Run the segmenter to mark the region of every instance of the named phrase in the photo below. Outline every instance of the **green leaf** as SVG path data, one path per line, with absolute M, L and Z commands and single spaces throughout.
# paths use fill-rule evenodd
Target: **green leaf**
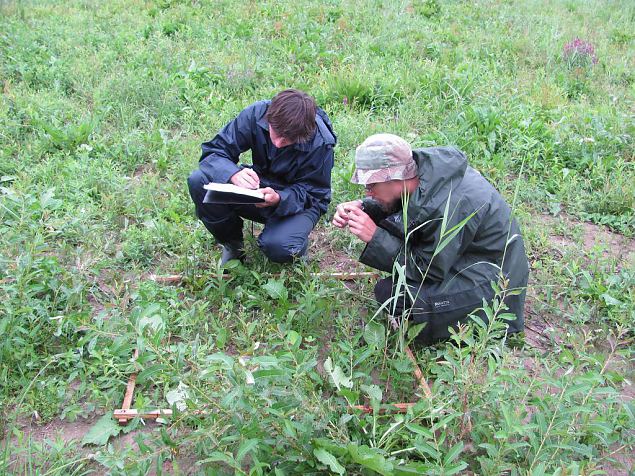
M 408 342 L 412 342 L 418 335 L 421 331 L 427 324 L 428 323 L 424 322 L 422 323 L 409 325 L 407 333 L 407 338 Z
M 460 462 L 450 467 L 446 467 L 443 474 L 449 476 L 460 473 L 463 470 L 468 466 L 466 462 Z
M 490 152 L 494 153 L 495 151 L 497 139 L 496 131 L 492 131 L 488 134 L 487 138 L 488 144 L 488 148 Z
M 341 475 L 345 473 L 345 468 L 339 464 L 335 456 L 330 453 L 322 448 L 318 448 L 313 451 L 316 458 L 323 464 L 328 466 L 332 472 Z
M 122 429 L 114 419 L 113 419 L 111 414 L 104 414 L 91 428 L 82 440 L 82 446 L 91 444 L 94 445 L 102 446 L 106 444 L 111 436 L 116 436 L 120 433 Z
M 152 364 L 140 372 L 137 377 L 137 384 L 141 384 L 144 383 L 155 375 L 159 374 L 165 371 L 165 366 L 162 364 Z
M 377 385 L 371 384 L 373 385 L 360 385 L 361 390 L 367 394 L 371 400 L 371 405 L 375 413 L 379 412 L 380 405 L 382 400 L 382 391 Z
M 253 376 L 255 379 L 275 377 L 281 377 L 286 375 L 288 373 L 284 370 L 280 369 L 264 369 L 258 370 L 253 372 Z
M 545 474 L 545 468 L 546 466 L 544 462 L 541 462 L 539 465 L 534 468 L 531 472 L 531 476 L 544 476 Z
M 385 343 L 385 329 L 383 325 L 376 322 L 372 321 L 365 325 L 364 334 L 364 339 L 368 345 L 377 349 L 383 348 Z
M 430 465 L 422 463 L 408 463 L 410 464 L 395 467 L 394 472 L 395 476 L 408 476 L 412 475 L 433 474 L 431 471 L 433 469 Z
M 143 334 L 145 329 L 149 329 L 153 334 L 158 333 L 163 331 L 165 327 L 165 323 L 161 313 L 161 308 L 158 304 L 154 303 L 143 309 L 138 318 L 137 327 L 139 334 Z
M 393 474 L 393 464 L 389 462 L 379 453 L 365 445 L 358 446 L 358 445 L 351 443 L 348 446 L 349 453 L 354 462 L 362 466 L 377 472 L 382 475 L 388 476 Z
M 260 356 L 255 356 L 249 361 L 253 364 L 263 368 L 279 368 L 280 364 L 280 360 L 277 357 L 269 355 L 264 355 Z
M 601 296 L 607 305 L 615 305 L 617 306 L 622 304 L 622 302 L 617 299 L 606 293 L 605 293 L 601 295 Z
M 182 382 L 179 382 L 178 387 L 166 393 L 165 397 L 167 402 L 170 406 L 175 405 L 179 411 L 183 411 L 187 408 L 186 401 L 189 397 L 189 387 Z
M 278 280 L 270 278 L 263 288 L 269 295 L 273 299 L 285 301 L 288 299 L 288 292 L 286 288 L 283 280 Z
M 325 449 L 329 452 L 337 456 L 342 457 L 348 454 L 347 448 L 340 446 L 340 444 L 326 438 L 316 438 L 312 441 L 314 445 Z
M 333 366 L 330 356 L 324 363 L 324 369 L 331 377 L 335 386 L 339 390 L 341 387 L 352 388 L 353 384 L 351 378 L 345 375 L 341 368 L 337 365 Z
M 287 334 L 286 339 L 289 345 L 293 347 L 293 346 L 300 345 L 300 344 L 302 340 L 302 336 L 297 332 L 293 330 L 290 330 Z
M 248 439 L 243 441 L 240 446 L 236 454 L 235 460 L 240 464 L 247 454 L 251 452 L 256 449 L 259 443 L 259 439 Z
M 216 330 L 216 344 L 219 349 L 223 349 L 225 346 L 227 342 L 228 337 L 228 333 L 227 329 L 223 328 L 221 328 Z
M 442 232 L 441 237 L 442 239 L 439 244 L 435 249 L 433 253 L 433 258 L 439 254 L 461 231 L 465 224 L 479 211 L 476 210 L 463 220 L 445 233 Z
M 432 458 L 436 460 L 440 458 L 440 453 L 433 447 L 428 443 L 422 440 L 423 439 L 415 440 L 415 446 L 418 451 L 422 454 L 426 454 Z
M 395 370 L 400 373 L 408 373 L 408 374 L 412 373 L 414 367 L 412 361 L 406 357 L 399 357 L 401 358 L 396 358 L 392 361 L 392 365 Z
M 411 431 L 420 435 L 421 435 L 427 439 L 432 440 L 434 436 L 433 435 L 432 431 L 428 428 L 422 426 L 415 423 L 410 422 L 405 424 L 405 427 Z
M 460 441 L 450 449 L 446 456 L 444 460 L 444 465 L 447 465 L 456 459 L 463 449 L 464 445 L 462 441 Z
M 236 463 L 232 456 L 218 451 L 212 451 L 207 459 L 200 460 L 195 463 L 197 466 L 201 466 L 207 463 L 212 462 L 223 462 L 231 466 L 235 465 Z
M 219 364 L 218 367 L 224 369 L 229 370 L 233 368 L 234 364 L 234 359 L 226 354 L 222 353 L 216 353 L 208 356 L 204 360 L 209 364 Z
M 370 385 L 361 385 L 360 388 L 373 400 L 377 400 L 375 401 L 381 402 L 382 398 L 382 391 L 379 386 L 378 386 L 374 384 Z
M 160 430 L 161 440 L 165 445 L 170 447 L 173 448 L 177 448 L 178 446 L 177 442 L 172 438 L 165 428 L 161 428 Z
M 341 388 L 339 391 L 342 397 L 346 398 L 350 404 L 353 404 L 357 402 L 359 398 L 359 392 L 352 391 L 345 388 Z

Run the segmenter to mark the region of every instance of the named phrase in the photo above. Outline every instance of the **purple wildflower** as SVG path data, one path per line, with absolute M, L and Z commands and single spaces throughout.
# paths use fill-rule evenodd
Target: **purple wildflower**
M 582 67 L 597 64 L 598 60 L 593 44 L 576 37 L 565 45 L 563 49 L 563 57 L 571 68 Z

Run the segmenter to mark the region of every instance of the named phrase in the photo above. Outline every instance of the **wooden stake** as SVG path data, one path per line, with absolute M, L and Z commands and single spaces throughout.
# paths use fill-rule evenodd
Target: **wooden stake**
M 407 356 L 411 361 L 414 365 L 414 375 L 418 382 L 420 387 L 427 398 L 432 398 L 432 393 L 430 388 L 426 381 L 415 357 L 408 345 L 406 345 L 404 350 Z M 399 326 L 395 318 L 391 318 L 390 322 L 395 332 Z
M 405 351 L 407 356 L 413 363 L 415 368 L 414 371 L 415 378 L 418 380 L 420 387 L 427 398 L 432 398 L 432 393 L 430 388 L 426 381 L 413 353 L 406 344 Z
M 131 411 L 130 408 L 131 407 L 136 383 L 137 373 L 135 372 L 130 375 L 126 389 L 121 409 L 114 412 L 115 416 L 118 420 L 120 424 L 125 424 L 129 420 L 126 418 L 117 418 L 117 412 L 122 412 Z M 133 356 L 133 361 L 137 359 L 139 355 L 138 349 L 135 349 Z
M 346 281 L 353 281 L 362 278 L 376 278 L 380 277 L 380 273 L 376 272 L 349 272 L 351 273 L 338 272 L 332 273 L 322 272 L 310 273 L 310 276 L 315 278 L 332 279 Z M 150 274 L 149 279 L 157 283 L 172 284 L 180 283 L 185 277 L 183 274 L 163 275 L 158 275 Z M 216 275 L 211 272 L 210 277 L 219 277 L 223 279 L 227 279 L 231 277 L 231 274 L 226 274 Z M 281 273 L 275 273 L 270 276 L 276 277 L 280 277 Z
M 393 411 L 399 413 L 406 413 L 408 409 L 415 405 L 415 403 L 393 403 L 391 404 L 385 404 L 382 408 L 378 409 L 380 414 L 386 413 L 389 411 Z M 373 408 L 368 405 L 355 405 L 351 407 L 356 410 L 360 410 L 364 413 L 373 413 Z
M 126 424 L 130 420 L 137 418 L 155 420 L 162 417 L 168 417 L 168 418 L 172 416 L 172 409 L 161 409 L 143 412 L 139 412 L 139 410 L 133 409 L 119 409 L 113 411 L 113 417 L 118 420 L 122 424 Z
M 155 420 L 159 418 L 171 418 L 173 414 L 172 409 L 161 409 L 145 411 L 140 411 L 136 409 L 119 409 L 113 411 L 113 417 L 118 420 L 120 424 L 126 424 L 130 419 L 139 418 L 149 420 Z M 406 403 L 399 403 L 385 404 L 379 409 L 379 413 L 383 414 L 391 412 L 400 413 L 405 413 L 416 404 L 408 402 Z M 373 408 L 368 405 L 355 405 L 350 407 L 355 410 L 359 410 L 369 414 L 373 412 Z M 199 414 L 203 412 L 195 412 Z

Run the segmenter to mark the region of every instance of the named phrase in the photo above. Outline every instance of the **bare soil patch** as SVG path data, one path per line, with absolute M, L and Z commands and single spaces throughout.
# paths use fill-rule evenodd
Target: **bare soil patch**
M 326 272 L 360 272 L 366 268 L 358 261 L 356 257 L 352 256 L 337 246 L 335 244 L 330 232 L 323 227 L 319 226 L 314 229 L 310 235 L 311 244 L 310 247 L 310 259 L 318 261 L 320 270 Z
M 85 419 L 79 419 L 73 423 L 57 418 L 46 424 L 40 425 L 35 421 L 24 419 L 18 422 L 18 427 L 22 435 L 22 443 L 27 440 L 39 445 L 47 441 L 62 441 L 67 445 L 73 445 L 76 458 L 87 457 L 91 458 L 100 448 L 92 446 L 81 447 L 81 441 L 101 416 L 95 416 Z M 162 424 L 148 420 L 145 425 L 127 433 L 121 433 L 115 437 L 111 437 L 109 442 L 116 451 L 128 449 L 138 451 L 139 447 L 135 439 L 140 435 L 149 435 L 159 428 Z M 194 455 L 184 452 L 174 456 L 175 461 L 168 460 L 163 462 L 162 471 L 172 474 L 178 464 L 179 470 L 185 474 L 194 474 L 197 470 L 196 462 L 198 458 Z M 12 463 L 15 468 L 19 468 L 27 462 L 27 454 L 19 454 L 12 458 Z M 92 461 L 89 466 L 92 474 L 109 474 L 108 470 Z M 8 443 L 12 448 L 24 447 L 24 443 L 18 445 L 18 438 L 14 435 Z M 157 474 L 156 470 L 152 470 L 150 474 Z
M 589 251 L 595 248 L 601 250 L 604 256 L 609 256 L 617 260 L 621 266 L 635 266 L 635 239 L 616 233 L 605 227 L 587 222 L 582 222 L 568 215 L 562 214 L 557 217 L 547 214 L 540 214 L 534 218 L 550 230 L 551 241 L 556 248 L 568 248 L 579 249 L 581 245 L 584 251 Z M 571 234 L 564 235 L 559 229 L 571 230 Z M 579 240 L 574 239 L 576 234 L 580 235 Z

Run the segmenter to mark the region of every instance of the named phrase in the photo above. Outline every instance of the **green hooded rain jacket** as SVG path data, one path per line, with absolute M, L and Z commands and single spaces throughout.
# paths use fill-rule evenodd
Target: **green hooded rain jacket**
M 465 154 L 454 147 L 431 147 L 412 151 L 418 167 L 420 183 L 416 191 L 409 196 L 406 211 L 387 216 L 372 201 L 364 200 L 364 209 L 378 225 L 377 231 L 362 253 L 360 261 L 376 269 L 392 272 L 395 261 L 405 266 L 407 281 L 418 298 L 412 317 L 415 322 L 427 322 L 424 332 L 430 340 L 448 338 L 448 328 L 466 320 L 469 313 L 483 305 L 483 297 L 489 302 L 495 295 L 491 282 L 499 282 L 500 273 L 507 278 L 507 290 L 519 290 L 518 294 L 508 296 L 505 300 L 510 312 L 516 315 L 516 320 L 508 322 L 510 333 L 523 330 L 523 311 L 529 268 L 522 236 L 509 206 L 497 191 L 479 172 L 468 166 Z M 450 230 L 462 223 L 455 234 Z

